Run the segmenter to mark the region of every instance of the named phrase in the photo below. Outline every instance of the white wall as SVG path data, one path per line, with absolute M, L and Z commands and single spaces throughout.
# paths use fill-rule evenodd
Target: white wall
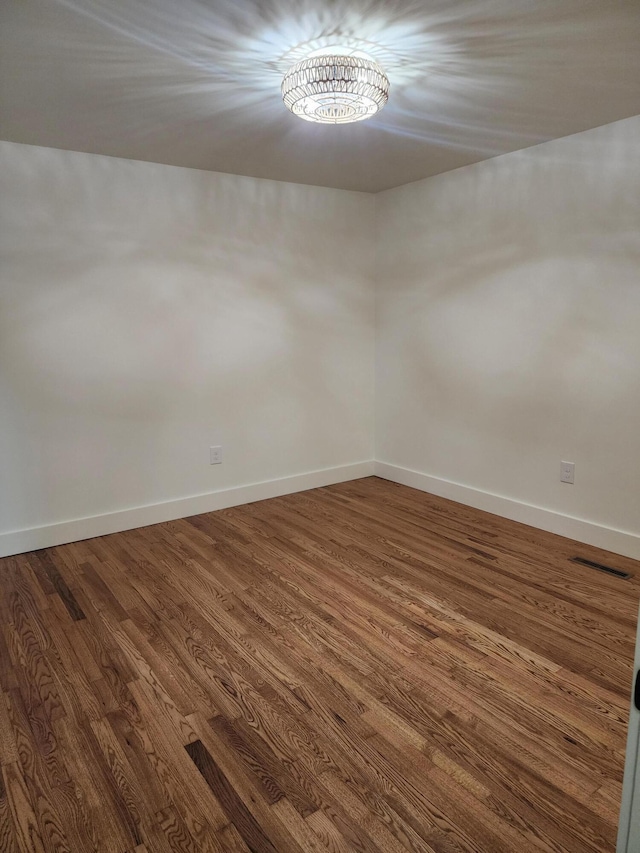
M 481 494 L 446 487 L 447 481 L 636 535 L 640 534 L 640 116 L 483 162 L 378 195 L 376 453 L 380 473 L 508 514 L 507 503 L 484 502 Z M 559 483 L 560 460 L 576 462 L 575 486 Z M 613 539 L 611 545 L 640 558 L 640 539 Z M 582 536 L 576 525 L 555 523 L 558 532 Z M 545 527 L 542 515 L 521 517 Z M 433 479 L 410 478 L 404 468 Z
M 374 196 L 5 143 L 0 151 L 0 553 L 23 550 L 369 473 L 373 470 L 373 278 L 377 279 L 377 354 L 376 471 L 391 478 L 640 558 L 640 117 L 481 163 Z M 576 485 L 559 484 L 560 459 L 576 462 Z M 208 446 L 224 445 L 224 464 L 208 465 Z M 237 488 L 251 483 L 280 481 L 267 489 Z M 108 520 L 103 524 L 64 523 L 89 517 Z
M 2 142 L 0 146 L 0 266 L 0 533 L 37 527 L 373 459 L 373 299 L 369 251 L 373 238 L 374 198 L 369 195 L 226 175 Z M 208 447 L 223 444 L 224 464 L 209 466 Z

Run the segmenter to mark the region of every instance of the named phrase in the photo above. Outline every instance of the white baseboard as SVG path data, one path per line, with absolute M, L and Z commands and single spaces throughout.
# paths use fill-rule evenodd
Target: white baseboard
M 374 461 L 357 463 L 219 491 L 116 512 L 0 534 L 0 557 L 11 555 L 123 531 L 288 494 L 370 476 L 374 474 Z
M 640 535 L 612 528 L 498 495 L 387 463 L 376 461 L 374 468 L 376 476 L 482 510 L 634 559 L 640 559 Z
M 0 534 L 0 557 L 16 554 L 163 522 L 374 475 L 501 516 L 635 559 L 640 559 L 640 538 L 637 534 L 608 527 L 449 481 L 380 461 L 367 461 L 179 499 L 55 524 L 9 532 Z

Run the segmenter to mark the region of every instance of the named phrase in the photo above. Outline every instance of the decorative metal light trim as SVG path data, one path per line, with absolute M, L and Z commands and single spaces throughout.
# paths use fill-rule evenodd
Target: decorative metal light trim
M 383 108 L 388 100 L 389 80 L 380 66 L 373 60 L 357 56 L 328 54 L 306 58 L 292 66 L 285 75 L 282 84 L 283 101 L 290 111 L 304 120 L 332 124 L 355 122 L 369 118 Z

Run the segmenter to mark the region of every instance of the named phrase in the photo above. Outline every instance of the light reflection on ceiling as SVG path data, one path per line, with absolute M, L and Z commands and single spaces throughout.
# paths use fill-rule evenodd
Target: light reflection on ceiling
M 0 138 L 16 141 L 235 173 L 374 192 L 640 112 L 640 5 L 637 0 L 465 0 L 327 0 L 50 0 L 3 0 L 0 43 L 3 67 L 0 94 Z M 391 98 L 385 110 L 361 126 L 320 127 L 296 121 L 281 102 L 280 83 L 286 68 L 313 51 L 338 43 L 369 54 L 385 69 L 391 81 Z

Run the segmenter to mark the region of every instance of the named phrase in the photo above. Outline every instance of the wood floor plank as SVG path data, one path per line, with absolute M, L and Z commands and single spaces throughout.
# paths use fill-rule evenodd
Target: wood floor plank
M 235 789 L 201 741 L 199 740 L 186 745 L 185 749 L 220 803 L 227 816 L 236 828 L 248 847 L 260 853 L 277 853 L 276 849 L 247 807 Z
M 79 621 L 86 618 L 84 613 L 51 557 L 47 549 L 30 555 L 30 564 L 33 568 L 38 567 L 37 575 L 45 593 L 50 594 L 57 593 L 74 621 Z
M 368 478 L 0 560 L 0 852 L 251 853 L 325 853 L 613 853 L 620 798 L 640 579 L 640 563 L 379 479 Z M 607 563 L 634 575 L 625 581 L 571 562 L 572 555 Z
M 2 766 L 0 766 L 0 850 L 4 853 L 18 853 L 18 841 L 15 832 L 15 828 L 11 816 L 7 790 L 6 786 L 5 775 L 2 771 Z M 4 761 L 6 767 L 14 762 Z
M 72 837 L 63 827 L 63 816 L 68 802 L 64 788 L 68 779 L 63 761 L 57 753 L 57 743 L 48 733 L 44 738 L 39 730 L 41 724 L 46 726 L 49 722 L 43 715 L 35 713 L 33 705 L 25 701 L 19 690 L 14 690 L 9 697 L 10 718 L 14 734 L 24 786 L 29 795 L 41 842 L 46 850 L 72 851 Z
M 9 808 L 9 813 L 12 818 L 10 832 L 5 834 L 10 843 L 14 842 L 20 853 L 45 853 L 35 814 L 23 771 L 17 764 L 9 764 L 2 768 L 3 783 Z

